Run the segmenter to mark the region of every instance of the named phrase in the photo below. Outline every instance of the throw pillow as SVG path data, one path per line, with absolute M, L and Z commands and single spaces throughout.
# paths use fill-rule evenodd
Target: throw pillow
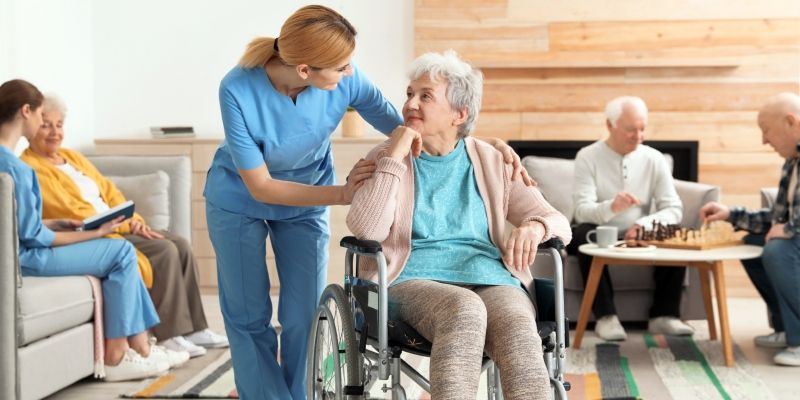
M 107 176 L 125 196 L 129 200 L 133 200 L 135 204 L 135 211 L 141 215 L 150 227 L 156 230 L 168 230 L 170 221 L 169 204 L 169 175 L 162 171 L 158 171 L 150 174 L 131 176 Z
M 570 159 L 565 159 L 534 156 L 523 157 L 522 164 L 532 178 L 538 182 L 538 186 L 543 195 L 548 202 L 571 221 L 573 216 L 573 202 L 572 198 L 574 166 L 574 161 Z

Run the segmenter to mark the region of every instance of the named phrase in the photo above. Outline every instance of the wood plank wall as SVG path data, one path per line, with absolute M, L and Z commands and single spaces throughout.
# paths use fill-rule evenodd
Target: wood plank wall
M 722 187 L 725 203 L 758 206 L 758 188 L 777 185 L 781 159 L 763 144 L 755 121 L 758 108 L 768 96 L 785 91 L 800 92 L 800 0 L 765 0 L 761 2 L 723 0 L 658 2 L 623 0 L 553 2 L 542 0 L 415 0 L 415 54 L 454 48 L 465 58 L 482 68 L 485 75 L 485 94 L 477 134 L 512 139 L 536 140 L 599 139 L 605 135 L 603 109 L 606 102 L 616 96 L 626 94 L 642 96 L 651 110 L 647 139 L 700 141 L 699 180 Z

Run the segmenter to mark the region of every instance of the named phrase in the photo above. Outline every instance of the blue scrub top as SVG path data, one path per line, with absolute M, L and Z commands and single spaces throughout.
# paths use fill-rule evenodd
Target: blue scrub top
M 9 173 L 14 181 L 16 202 L 19 244 L 19 257 L 20 265 L 30 267 L 45 265 L 46 258 L 49 253 L 41 250 L 50 248 L 56 234 L 42 223 L 42 199 L 37 177 L 33 169 L 19 159 L 6 146 L 0 146 L 0 172 Z
M 249 170 L 266 163 L 271 176 L 276 179 L 312 185 L 331 185 L 336 182 L 331 151 L 330 136 L 337 126 L 348 106 L 352 106 L 375 128 L 386 134 L 403 123 L 402 117 L 357 67 L 353 65 L 353 74 L 342 79 L 334 90 L 323 90 L 310 86 L 298 94 L 295 102 L 275 89 L 263 68 L 244 68 L 236 66 L 224 77 L 220 85 L 219 98 L 225 134 L 225 139 L 217 150 L 208 174 L 204 194 L 207 201 L 217 208 L 254 218 L 279 220 L 291 218 L 322 209 L 322 207 L 294 207 L 261 203 L 251 197 L 237 170 Z

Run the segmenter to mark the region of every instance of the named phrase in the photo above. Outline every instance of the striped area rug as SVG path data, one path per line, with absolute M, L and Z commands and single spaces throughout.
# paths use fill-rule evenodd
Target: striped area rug
M 724 366 L 720 342 L 700 338 L 668 336 L 633 333 L 626 342 L 616 343 L 599 342 L 595 337 L 587 338 L 580 350 L 572 349 L 568 350 L 568 370 L 567 379 L 572 384 L 569 399 L 699 399 L 705 400 L 722 399 L 776 399 L 738 348 L 734 347 L 735 366 L 730 368 Z
M 226 349 L 220 354 L 218 358 L 198 371 L 187 371 L 183 368 L 179 368 L 165 375 L 144 381 L 140 387 L 133 391 L 122 395 L 123 398 L 184 398 L 215 399 L 238 398 L 235 386 L 230 351 Z

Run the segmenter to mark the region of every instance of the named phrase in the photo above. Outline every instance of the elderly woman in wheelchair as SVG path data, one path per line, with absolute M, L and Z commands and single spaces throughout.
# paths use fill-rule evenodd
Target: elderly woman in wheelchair
M 362 242 L 348 245 L 355 253 L 366 254 L 382 250 L 383 259 L 360 262 L 356 278 L 346 277 L 346 288 L 323 296 L 323 311 L 312 332 L 312 343 L 320 337 L 315 335 L 329 319 L 355 320 L 355 330 L 361 332 L 359 347 L 364 348 L 365 329 L 374 335 L 380 328 L 361 322 L 359 306 L 346 299 L 355 281 L 371 280 L 388 286 L 388 298 L 364 298 L 369 307 L 388 305 L 389 320 L 405 322 L 430 343 L 430 391 L 433 399 L 475 399 L 485 353 L 498 368 L 504 399 L 546 399 L 550 397 L 550 376 L 543 360 L 542 342 L 537 332 L 534 307 L 525 288 L 531 287 L 532 277 L 529 269 L 540 243 L 556 237 L 566 244 L 572 236 L 567 219 L 546 202 L 537 188 L 526 186 L 521 179 L 512 179 L 512 167 L 505 164 L 501 153 L 488 144 L 470 137 L 478 114 L 482 95 L 482 74 L 450 52 L 424 54 L 412 63 L 403 114 L 405 123 L 396 129 L 388 140 L 372 150 L 366 158 L 375 161 L 376 171 L 355 194 L 347 220 L 348 227 Z M 309 361 L 309 398 L 318 398 L 325 383 L 321 375 L 320 345 L 311 343 Z M 345 395 L 360 395 L 369 371 L 346 371 L 339 387 Z M 342 344 L 356 339 L 346 328 L 337 337 L 336 364 L 361 363 Z M 399 367 L 391 373 L 395 384 L 388 388 L 396 397 L 405 398 L 399 383 Z M 387 368 L 384 358 L 375 358 L 382 376 Z M 515 227 L 507 239 L 503 240 L 507 220 Z M 346 304 L 324 309 L 325 300 Z M 408 339 L 406 345 L 422 347 L 417 339 Z M 385 276 L 379 276 L 378 267 L 385 268 Z

